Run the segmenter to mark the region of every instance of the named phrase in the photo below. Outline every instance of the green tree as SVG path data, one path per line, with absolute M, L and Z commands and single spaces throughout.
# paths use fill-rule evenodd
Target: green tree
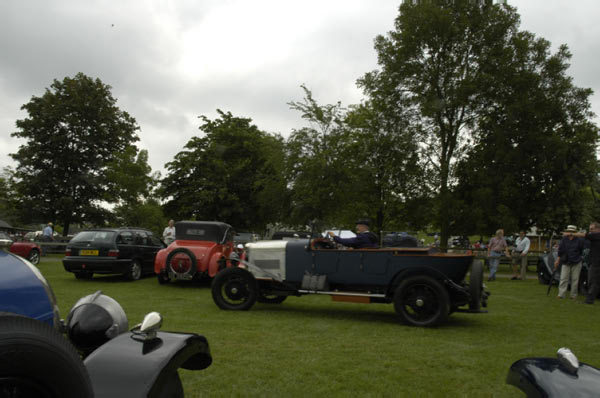
M 330 226 L 348 223 L 350 218 L 355 219 L 357 215 L 348 215 L 352 208 L 354 195 L 347 194 L 352 183 L 350 170 L 344 151 L 350 138 L 344 122 L 346 111 L 339 102 L 335 104 L 320 105 L 312 96 L 312 92 L 303 85 L 305 96 L 301 102 L 293 101 L 289 103 L 291 109 L 299 111 L 310 126 L 294 130 L 286 142 L 286 176 L 290 189 L 291 212 L 287 223 L 300 227 L 304 227 L 317 220 Z
M 395 29 L 386 36 L 378 36 L 375 41 L 375 47 L 381 69 L 367 74 L 358 82 L 370 95 L 381 98 L 388 97 L 392 107 L 395 102 L 419 116 L 414 125 L 422 132 L 420 143 L 421 155 L 429 164 L 428 174 L 431 188 L 436 192 L 435 201 L 436 224 L 440 226 L 443 247 L 453 229 L 456 217 L 453 213 L 458 207 L 451 190 L 456 184 L 456 162 L 471 148 L 472 140 L 482 116 L 486 114 L 488 108 L 494 106 L 497 96 L 505 87 L 496 85 L 499 76 L 505 73 L 513 50 L 511 42 L 518 30 L 519 18 L 514 9 L 510 7 L 495 6 L 488 2 L 456 1 L 431 1 L 414 3 L 406 2 L 401 5 L 399 15 L 395 21 Z
M 422 179 L 423 174 L 419 154 L 417 131 L 411 124 L 411 118 L 396 109 L 386 107 L 381 98 L 374 98 L 357 106 L 352 106 L 347 119 L 350 135 L 346 148 L 348 164 L 352 171 L 353 186 L 356 192 L 356 207 L 355 214 L 368 214 L 373 221 L 376 231 L 406 229 L 415 230 L 427 223 L 426 218 L 420 217 L 428 212 L 414 210 L 427 202 L 422 199 L 427 196 Z
M 113 161 L 116 155 L 124 151 L 134 142 L 138 140 L 136 120 L 117 107 L 109 86 L 80 73 L 72 78 L 66 77 L 61 81 L 55 80 L 40 98 L 35 96 L 21 108 L 29 114 L 26 118 L 16 122 L 18 130 L 11 135 L 26 140 L 16 153 L 11 155 L 18 164 L 15 175 L 17 179 L 16 189 L 19 195 L 21 208 L 26 210 L 32 221 L 43 222 L 51 221 L 62 224 L 65 236 L 72 223 L 87 221 L 103 224 L 108 212 L 100 205 L 110 187 L 106 174 L 108 165 Z
M 571 55 L 564 44 L 555 54 L 551 54 L 549 42 L 528 32 L 520 32 L 511 39 L 512 56 L 504 74 L 496 76 L 496 87 L 504 87 L 497 95 L 495 104 L 481 117 L 471 153 L 459 166 L 457 194 L 465 202 L 472 203 L 469 214 L 464 214 L 466 220 L 475 215 L 479 221 L 479 232 L 490 233 L 500 225 L 508 231 L 526 230 L 533 226 L 549 231 L 561 231 L 568 224 L 586 225 L 593 205 L 589 192 L 597 178 L 598 166 L 595 151 L 598 140 L 598 129 L 591 121 L 593 115 L 589 101 L 591 90 L 575 87 L 567 73 Z M 464 233 L 475 233 L 465 228 Z
M 225 113 L 218 109 L 219 117 L 213 121 L 201 115 L 202 124 L 200 128 L 205 134 L 201 137 L 193 137 L 175 157 L 173 161 L 166 164 L 167 174 L 161 181 L 160 193 L 165 202 L 164 206 L 165 212 L 170 217 L 179 219 L 216 220 L 227 222 L 239 230 L 264 231 L 268 223 L 279 221 L 286 206 L 286 186 L 282 172 L 283 140 L 278 136 L 265 133 L 251 123 L 251 119 L 235 117 L 229 112 Z
M 17 202 L 16 193 L 13 188 L 14 184 L 14 180 L 13 177 L 14 171 L 8 167 L 5 167 L 0 174 L 0 219 L 12 225 L 20 221 L 19 214 L 16 207 Z

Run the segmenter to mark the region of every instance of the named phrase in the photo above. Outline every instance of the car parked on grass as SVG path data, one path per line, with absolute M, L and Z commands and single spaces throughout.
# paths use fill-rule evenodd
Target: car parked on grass
M 121 274 L 129 280 L 138 280 L 142 275 L 153 273 L 155 255 L 166 245 L 150 231 L 138 228 L 130 228 L 113 228 L 91 229 L 80 232 L 70 240 L 65 250 L 65 256 L 63 260 L 63 265 L 66 271 L 74 273 L 77 279 L 91 279 L 94 273 L 101 274 Z
M 207 221 L 180 221 L 175 224 L 176 238 L 167 248 L 160 250 L 156 256 L 154 264 L 154 271 L 157 275 L 159 283 L 163 284 L 172 280 L 190 280 L 205 277 L 213 277 L 221 270 L 233 265 L 230 258 L 234 250 L 234 241 L 235 231 L 231 226 L 223 222 Z
M 264 241 L 246 244 L 247 258 L 240 267 L 228 268 L 217 274 L 211 285 L 213 300 L 219 308 L 229 310 L 247 310 L 257 301 L 267 303 L 282 303 L 289 295 L 323 294 L 331 296 L 333 300 L 366 303 L 392 303 L 401 320 L 406 324 L 418 326 L 429 326 L 442 323 L 451 312 L 483 312 L 480 307 L 486 307 L 489 293 L 484 290 L 482 263 L 471 254 L 453 253 L 439 253 L 436 249 L 413 247 L 387 247 L 376 249 L 336 249 L 334 243 L 322 237 L 310 240 Z M 470 269 L 470 278 L 468 284 L 464 279 Z
M 128 320 L 121 306 L 113 299 L 98 292 L 81 298 L 70 311 L 66 323 L 61 319 L 55 297 L 49 284 L 37 268 L 26 260 L 5 251 L 0 247 L 0 356 L 0 397 L 17 397 L 117 398 L 144 397 L 183 397 L 184 393 L 177 369 L 199 370 L 210 366 L 212 359 L 206 337 L 191 333 L 164 332 L 159 330 L 162 323 L 162 316 L 155 312 L 147 314 L 142 323 L 128 331 Z
M 9 251 L 29 260 L 32 264 L 37 265 L 40 261 L 41 250 L 40 246 L 35 243 L 27 241 L 23 241 L 17 242 L 13 241 L 6 233 L 0 231 L 0 240 L 8 241 L 5 245 L 10 241 Z

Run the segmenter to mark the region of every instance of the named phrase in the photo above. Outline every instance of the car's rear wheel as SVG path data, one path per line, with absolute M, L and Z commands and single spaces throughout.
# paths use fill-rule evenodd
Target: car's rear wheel
M 37 265 L 39 264 L 40 260 L 40 254 L 39 250 L 35 249 L 32 249 L 29 254 L 28 259 L 32 264 Z
M 93 272 L 91 271 L 79 271 L 74 273 L 77 280 L 78 279 L 87 280 L 92 279 L 93 275 Z
M 449 304 L 449 297 L 448 293 L 441 283 L 431 277 L 422 275 L 410 277 L 401 282 L 395 291 L 393 299 L 395 310 L 398 314 L 403 322 L 410 325 L 419 326 L 433 326 L 442 322 L 447 318 L 450 309 Z
M 179 248 L 174 250 L 167 256 L 166 265 L 167 270 L 176 274 L 183 277 L 186 276 L 190 278 L 196 273 L 197 269 L 197 261 L 195 256 L 190 250 L 183 248 Z
M 137 259 L 133 259 L 131 263 L 128 272 L 124 275 L 127 279 L 132 281 L 136 281 L 140 279 L 142 274 L 142 268 L 140 260 Z
M 258 294 L 258 287 L 254 276 L 247 270 L 235 267 L 229 267 L 217 273 L 213 280 L 211 287 L 212 296 L 215 303 L 219 308 L 227 310 L 248 310 L 256 302 Z
M 257 299 L 257 301 L 261 303 L 274 304 L 280 304 L 286 300 L 287 296 L 284 295 L 266 294 L 262 292 L 259 292 Z
M 483 279 L 483 267 L 482 260 L 474 260 L 471 267 L 469 283 L 470 300 L 469 305 L 469 309 L 475 311 L 480 310 L 482 303 Z
M 15 397 L 92 397 L 93 393 L 90 380 L 83 363 L 72 345 L 57 331 L 47 324 L 33 319 L 15 315 L 0 314 L 0 321 L 0 383 L 0 396 Z

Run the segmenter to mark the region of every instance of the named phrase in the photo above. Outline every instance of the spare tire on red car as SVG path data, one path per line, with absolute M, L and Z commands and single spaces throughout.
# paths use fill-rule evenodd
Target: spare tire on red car
M 166 262 L 166 268 L 171 272 L 181 277 L 188 276 L 186 277 L 192 278 L 197 271 L 196 262 L 196 258 L 194 254 L 189 250 L 185 248 L 178 248 L 169 253 Z

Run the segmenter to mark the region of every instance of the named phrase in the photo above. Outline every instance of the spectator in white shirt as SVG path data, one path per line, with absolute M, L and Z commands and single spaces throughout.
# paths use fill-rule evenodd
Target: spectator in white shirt
M 163 241 L 168 245 L 174 241 L 175 241 L 175 233 L 174 220 L 171 220 L 168 222 L 168 226 L 164 228 L 163 235 Z
M 515 245 L 512 252 L 512 257 L 513 273 L 512 280 L 526 280 L 527 262 L 527 256 L 530 246 L 530 242 L 529 238 L 525 235 L 525 231 L 519 231 L 519 237 L 515 240 Z M 520 263 L 520 277 L 518 273 L 519 267 Z

